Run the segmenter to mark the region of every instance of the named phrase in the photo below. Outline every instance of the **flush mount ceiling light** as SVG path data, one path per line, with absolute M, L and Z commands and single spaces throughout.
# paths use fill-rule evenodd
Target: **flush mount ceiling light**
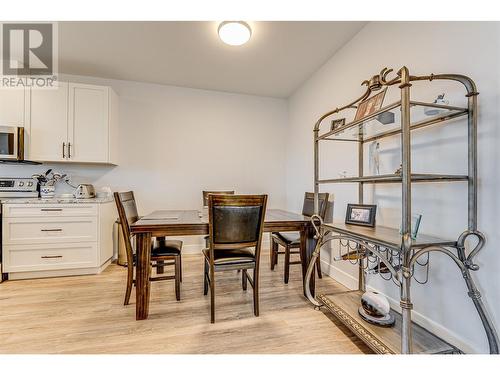
M 241 21 L 224 21 L 219 25 L 218 30 L 218 34 L 221 40 L 225 43 L 229 45 L 236 46 L 242 45 L 248 42 L 251 36 L 251 30 L 250 26 L 246 23 Z

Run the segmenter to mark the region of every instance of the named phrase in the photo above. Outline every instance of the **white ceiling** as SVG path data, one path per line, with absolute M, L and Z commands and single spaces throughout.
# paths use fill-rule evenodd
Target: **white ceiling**
M 218 22 L 59 22 L 59 71 L 63 73 L 155 83 L 275 97 L 287 97 L 364 26 L 365 22 L 248 22 L 252 28 L 252 37 L 249 43 L 238 47 L 226 45 L 219 40 L 217 33 Z

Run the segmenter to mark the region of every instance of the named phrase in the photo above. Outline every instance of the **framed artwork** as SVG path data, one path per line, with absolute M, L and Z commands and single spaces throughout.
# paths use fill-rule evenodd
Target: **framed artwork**
M 336 130 L 341 127 L 345 125 L 345 123 L 346 119 L 344 118 L 340 118 L 342 119 L 338 119 L 332 120 L 331 125 L 330 131 L 332 131 Z
M 358 105 L 354 121 L 356 121 L 365 117 L 381 109 L 383 102 L 387 89 L 387 88 L 369 98 L 362 102 Z
M 375 227 L 375 221 L 376 211 L 377 205 L 352 204 L 348 204 L 347 207 L 345 223 L 348 224 L 359 225 L 371 227 Z

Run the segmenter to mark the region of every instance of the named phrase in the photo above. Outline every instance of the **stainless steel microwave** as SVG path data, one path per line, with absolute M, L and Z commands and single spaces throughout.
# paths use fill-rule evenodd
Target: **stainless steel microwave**
M 4 126 L 0 125 L 0 159 L 7 160 L 20 161 L 24 160 L 24 127 Z

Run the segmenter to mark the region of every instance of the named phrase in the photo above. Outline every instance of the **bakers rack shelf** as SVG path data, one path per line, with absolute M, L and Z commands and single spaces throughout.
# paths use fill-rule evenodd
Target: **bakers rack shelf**
M 315 212 L 318 213 L 318 195 L 321 185 L 345 183 L 358 185 L 358 202 L 363 203 L 363 189 L 365 184 L 400 183 L 402 190 L 401 204 L 402 220 L 400 229 L 377 226 L 373 228 L 345 224 L 340 222 L 324 223 L 319 215 L 314 215 L 311 220 L 316 232 L 316 245 L 306 273 L 306 295 L 311 303 L 318 308 L 324 307 L 329 310 L 375 351 L 379 353 L 455 353 L 459 350 L 412 321 L 411 314 L 413 307 L 410 294 L 412 280 L 424 285 L 428 281 L 430 260 L 429 253 L 438 252 L 448 255 L 458 267 L 464 279 L 468 292 L 484 327 L 491 353 L 498 353 L 498 335 L 488 315 L 472 276 L 480 268 L 473 260 L 484 245 L 485 237 L 477 228 L 477 90 L 474 82 L 467 76 L 456 74 L 445 74 L 421 76 L 411 76 L 407 67 L 403 67 L 395 74 L 391 74 L 394 70 L 385 68 L 377 75 L 363 82 L 367 89 L 360 97 L 348 104 L 328 112 L 320 117 L 314 126 L 314 166 Z M 458 182 L 468 184 L 468 226 L 457 239 L 444 239 L 419 234 L 415 240 L 411 236 L 411 201 L 412 183 Z M 451 125 L 451 120 L 467 116 L 468 152 L 468 175 L 432 174 L 411 174 L 411 132 L 433 125 Z M 340 250 L 335 260 L 351 262 L 358 265 L 358 290 L 344 293 L 321 294 L 315 299 L 309 288 L 309 280 L 313 272 L 316 259 L 322 246 L 334 240 L 340 241 Z M 400 290 L 401 313 L 393 311 L 397 323 L 391 328 L 382 328 L 366 323 L 357 313 L 361 296 L 366 288 L 366 277 L 367 273 L 378 274 L 386 280 L 391 280 Z M 358 146 L 358 176 L 322 179 L 319 175 L 319 146 L 322 141 L 356 142 Z M 363 145 L 367 142 L 400 135 L 401 143 L 401 168 L 399 173 L 371 176 L 363 175 Z M 466 88 L 467 108 L 415 101 L 410 100 L 410 91 L 413 81 L 457 81 Z M 322 125 L 334 115 L 350 109 L 355 109 L 375 92 L 390 87 L 400 89 L 400 100 L 361 118 L 320 133 Z M 424 279 L 417 279 L 415 269 L 419 267 L 426 269 Z M 476 245 L 471 248 L 466 247 L 466 240 L 472 237 L 476 239 Z M 388 112 L 393 120 L 388 123 L 381 120 Z

